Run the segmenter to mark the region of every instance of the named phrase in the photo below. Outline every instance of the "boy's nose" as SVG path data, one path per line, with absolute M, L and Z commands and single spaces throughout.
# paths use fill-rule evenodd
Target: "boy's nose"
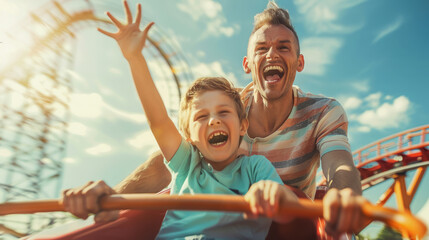
M 216 117 L 211 117 L 209 123 L 210 127 L 212 125 L 220 124 L 220 120 Z

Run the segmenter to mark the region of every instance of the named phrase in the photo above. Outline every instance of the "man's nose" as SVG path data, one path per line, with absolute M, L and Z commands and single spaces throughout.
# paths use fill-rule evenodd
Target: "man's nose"
M 211 118 L 210 116 L 209 124 L 210 126 L 218 124 L 220 124 L 220 122 L 219 118 L 215 117 L 217 116 L 212 116 Z
M 268 60 L 274 60 L 278 58 L 279 56 L 277 51 L 274 47 L 270 47 L 268 51 L 266 56 Z

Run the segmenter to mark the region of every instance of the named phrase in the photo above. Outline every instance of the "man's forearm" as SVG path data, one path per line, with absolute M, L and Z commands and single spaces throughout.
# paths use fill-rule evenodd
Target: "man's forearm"
M 362 194 L 362 191 L 359 172 L 354 165 L 352 157 L 350 153 L 342 150 L 335 151 L 329 152 L 322 156 L 322 168 L 325 176 L 327 180 L 327 186 L 330 188 L 336 188 L 340 190 L 346 188 L 350 188 L 357 194 Z
M 329 188 L 336 188 L 340 190 L 346 188 L 351 188 L 355 193 L 360 195 L 362 194 L 362 190 L 359 173 L 357 169 L 353 167 L 350 168 L 342 169 L 341 168 L 336 170 L 331 179 L 329 180 L 328 185 Z
M 148 160 L 140 166 L 122 181 L 113 188 L 118 193 L 154 193 L 158 192 L 167 187 L 171 180 L 171 175 L 170 173 L 164 164 L 163 157 L 159 151 L 150 156 Z

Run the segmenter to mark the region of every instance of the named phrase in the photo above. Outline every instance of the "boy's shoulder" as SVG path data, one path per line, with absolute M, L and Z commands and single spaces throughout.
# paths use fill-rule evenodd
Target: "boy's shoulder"
M 242 164 L 246 164 L 252 166 L 262 165 L 267 164 L 271 164 L 271 163 L 265 156 L 261 155 L 251 155 L 249 156 L 245 155 L 241 155 L 240 158 L 242 162 Z

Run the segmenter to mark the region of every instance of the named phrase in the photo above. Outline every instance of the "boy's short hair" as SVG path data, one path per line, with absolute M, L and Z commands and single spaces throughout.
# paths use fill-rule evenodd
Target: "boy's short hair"
M 186 138 L 190 137 L 189 125 L 190 113 L 190 108 L 194 98 L 200 94 L 209 91 L 213 91 L 218 90 L 222 91 L 234 101 L 240 122 L 245 119 L 246 115 L 243 104 L 241 100 L 240 94 L 235 88 L 231 82 L 222 77 L 203 77 L 195 80 L 192 84 L 188 89 L 181 101 L 180 105 L 179 116 L 179 128 L 182 133 Z
M 290 19 L 290 16 L 287 10 L 281 8 L 273 1 L 269 1 L 267 7 L 263 12 L 259 13 L 254 16 L 254 27 L 252 31 L 251 36 L 260 28 L 264 25 L 268 24 L 271 25 L 283 25 L 293 32 L 293 33 L 296 38 L 298 46 L 297 52 L 299 57 L 300 52 L 300 48 L 299 39 Z

